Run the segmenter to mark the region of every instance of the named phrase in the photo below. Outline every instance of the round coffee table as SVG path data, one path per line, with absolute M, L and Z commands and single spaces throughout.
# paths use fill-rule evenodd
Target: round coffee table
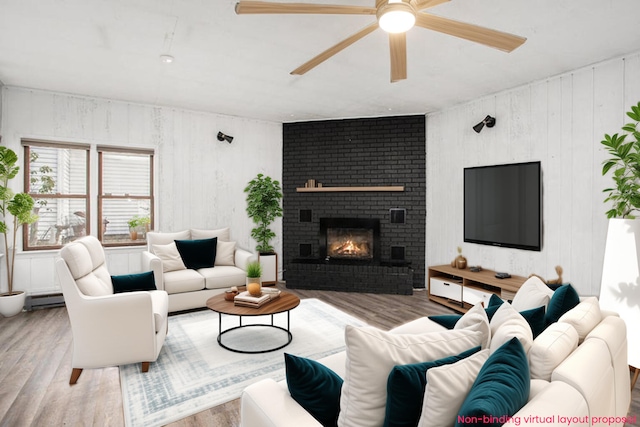
M 299 305 L 300 299 L 296 296 L 290 293 L 282 291 L 279 298 L 269 302 L 258 308 L 236 306 L 233 301 L 227 301 L 224 297 L 224 293 L 212 297 L 207 300 L 206 306 L 213 311 L 219 313 L 219 333 L 217 340 L 220 346 L 231 351 L 251 354 L 264 353 L 278 350 L 288 345 L 292 340 L 292 335 L 290 331 L 290 311 Z M 229 347 L 222 342 L 223 335 L 231 331 L 255 326 L 276 328 L 285 331 L 287 335 L 287 339 L 284 344 L 271 348 L 260 350 L 243 350 Z M 242 325 L 242 319 L 245 316 L 263 316 L 266 315 L 271 315 L 271 324 L 256 324 Z M 222 315 L 239 316 L 239 325 L 225 330 L 222 329 Z M 286 313 L 287 317 L 287 324 L 286 328 L 274 325 L 274 314 Z

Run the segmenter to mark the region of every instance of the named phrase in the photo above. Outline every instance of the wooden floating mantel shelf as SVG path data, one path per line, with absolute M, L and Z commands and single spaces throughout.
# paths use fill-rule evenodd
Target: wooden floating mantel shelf
M 295 190 L 298 192 L 403 192 L 405 188 L 402 186 L 365 186 L 363 187 L 300 187 Z

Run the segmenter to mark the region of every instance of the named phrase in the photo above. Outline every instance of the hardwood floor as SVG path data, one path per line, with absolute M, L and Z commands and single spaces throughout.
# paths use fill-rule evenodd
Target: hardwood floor
M 77 384 L 70 387 L 68 383 L 71 370 L 72 335 L 65 308 L 51 308 L 22 313 L 10 319 L 0 318 L 0 426 L 124 426 L 118 367 L 84 370 Z M 372 325 L 386 330 L 425 315 L 451 313 L 447 308 L 428 302 L 424 291 L 416 291 L 413 296 L 346 293 L 325 291 L 292 291 L 302 298 L 317 298 L 353 315 Z M 168 425 L 174 427 L 203 426 L 239 427 L 239 400 L 235 400 Z M 640 415 L 640 384 L 636 384 L 633 394 L 629 415 Z

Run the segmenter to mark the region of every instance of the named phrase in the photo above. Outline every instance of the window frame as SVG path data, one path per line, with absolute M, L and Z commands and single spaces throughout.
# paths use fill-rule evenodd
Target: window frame
M 150 220 L 149 229 L 153 231 L 155 222 L 155 197 L 154 166 L 155 150 L 149 149 L 122 147 L 99 145 L 97 147 L 98 161 L 97 218 L 99 226 L 103 223 L 103 206 L 105 200 L 149 200 L 149 216 Z M 103 153 L 110 153 L 144 155 L 149 156 L 149 188 L 150 194 L 147 196 L 138 196 L 127 194 L 121 195 L 105 194 L 103 191 L 104 178 L 103 163 Z M 98 232 L 98 237 L 104 247 L 117 247 L 146 246 L 147 242 L 146 237 L 144 240 L 127 242 L 116 242 L 110 243 L 104 241 L 104 228 L 100 226 Z
M 91 203 L 90 178 L 91 174 L 90 161 L 90 156 L 91 146 L 88 144 L 84 144 L 43 140 L 27 138 L 22 138 L 21 143 L 24 155 L 24 173 L 23 179 L 24 191 L 31 196 L 34 200 L 45 199 L 85 199 L 85 235 L 90 235 L 91 231 Z M 52 193 L 51 194 L 31 193 L 31 147 L 41 147 L 57 149 L 64 149 L 85 150 L 85 194 Z M 26 225 L 22 227 L 22 250 L 26 252 L 29 251 L 56 250 L 64 247 L 63 243 L 52 245 L 29 246 L 29 237 L 30 227 Z

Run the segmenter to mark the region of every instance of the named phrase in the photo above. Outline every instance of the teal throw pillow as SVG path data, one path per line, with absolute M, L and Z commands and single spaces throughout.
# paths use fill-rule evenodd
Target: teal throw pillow
M 325 427 L 336 427 L 340 408 L 340 398 L 343 379 L 329 368 L 316 361 L 285 353 L 285 369 L 288 388 L 293 399 L 297 402 L 319 422 Z
M 155 283 L 153 271 L 148 272 L 133 274 L 111 276 L 112 286 L 113 284 L 114 293 L 118 293 L 138 291 L 148 291 L 157 289 Z
M 562 315 L 573 308 L 578 305 L 580 301 L 579 296 L 571 284 L 565 284 L 556 289 L 553 294 L 548 305 L 545 317 L 546 324 L 548 325 L 557 322 Z
M 491 307 L 498 306 L 502 305 L 504 302 L 497 294 L 492 294 L 489 301 L 488 302 L 487 307 Z
M 421 415 L 426 383 L 426 374 L 427 370 L 434 367 L 455 363 L 480 351 L 482 347 L 478 346 L 459 354 L 434 361 L 394 366 L 389 375 L 387 385 L 387 397 L 385 418 L 383 427 L 413 427 L 417 426 Z
M 492 318 L 502 304 L 498 304 L 496 305 L 488 306 L 485 310 L 486 313 L 489 321 L 491 321 Z
M 487 308 L 486 306 L 485 311 L 487 314 L 488 319 L 490 322 L 492 318 L 501 305 L 505 302 L 503 300 L 495 294 L 492 294 L 492 295 L 490 299 L 487 304 Z
M 189 269 L 196 269 L 214 267 L 217 245 L 217 238 L 213 238 L 209 239 L 185 240 L 175 240 L 176 246 L 184 264 Z
M 546 329 L 545 309 L 544 305 L 539 307 L 522 311 L 520 313 L 530 325 L 533 335 L 534 339 L 542 332 Z
M 429 319 L 449 329 L 453 329 L 456 323 L 463 315 L 433 315 L 428 317 Z M 489 320 L 489 322 L 497 310 L 504 302 L 502 299 L 493 293 L 485 309 L 485 311 Z
M 481 369 L 456 418 L 456 427 L 475 427 L 500 426 L 505 423 L 519 410 L 527 403 L 530 391 L 530 377 L 528 360 L 524 348 L 518 339 L 514 337 L 500 347 L 490 356 Z
M 463 316 L 461 315 L 435 315 L 431 316 L 428 316 L 429 319 L 449 329 L 453 329 L 458 320 Z

